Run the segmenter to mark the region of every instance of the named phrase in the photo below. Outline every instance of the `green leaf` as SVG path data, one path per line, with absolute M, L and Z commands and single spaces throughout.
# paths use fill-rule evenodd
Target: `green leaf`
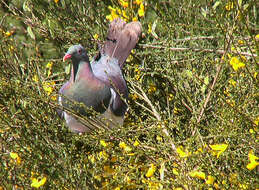
M 153 36 L 154 36 L 157 40 L 158 36 L 155 31 L 157 24 L 157 20 L 155 20 L 152 26 L 152 32 L 151 32 Z
M 27 31 L 30 37 L 34 40 L 35 40 L 35 36 L 30 26 L 28 26 L 27 29 Z
M 204 80 L 204 84 L 207 85 L 209 84 L 209 77 L 207 75 Z
M 213 8 L 214 11 L 221 3 L 221 1 L 216 1 L 212 8 Z

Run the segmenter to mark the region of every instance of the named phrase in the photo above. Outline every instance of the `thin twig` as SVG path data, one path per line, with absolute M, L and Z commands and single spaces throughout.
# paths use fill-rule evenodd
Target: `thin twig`
M 140 44 L 138 45 L 143 47 L 144 48 L 164 49 L 168 49 L 172 51 L 186 51 L 203 52 L 211 53 L 224 54 L 225 52 L 225 51 L 220 49 L 216 50 L 212 49 L 206 49 L 190 48 L 182 48 L 172 47 L 160 46 L 149 44 Z M 240 52 L 240 54 L 244 56 L 248 56 L 255 57 L 256 55 L 257 54 L 253 54 L 246 52 Z
M 216 76 L 215 76 L 211 87 L 209 92 L 207 96 L 204 104 L 200 113 L 199 117 L 197 121 L 197 123 L 200 123 L 200 121 L 204 113 L 205 109 L 206 108 L 210 98 L 212 92 L 214 88 L 220 72 L 222 67 L 222 65 L 218 65 L 217 67 L 217 71 Z
M 158 121 L 162 123 L 161 121 L 162 121 L 160 114 L 159 114 L 149 99 L 146 94 L 141 87 L 134 84 L 136 88 L 137 87 L 138 88 L 142 95 L 142 97 L 148 104 L 153 112 L 152 112 L 154 116 L 155 116 Z M 170 138 L 170 137 L 169 133 L 165 127 L 165 125 L 163 124 L 161 124 L 163 129 L 162 131 L 166 134 L 165 135 L 169 137 L 169 143 L 171 144 L 171 148 L 175 151 L 176 151 L 176 147 Z

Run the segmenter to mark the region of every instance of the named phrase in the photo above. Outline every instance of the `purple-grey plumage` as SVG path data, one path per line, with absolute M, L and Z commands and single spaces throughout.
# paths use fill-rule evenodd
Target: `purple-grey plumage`
M 70 47 L 63 59 L 71 59 L 72 61 L 71 75 L 69 81 L 63 85 L 59 92 L 61 95 L 59 101 L 61 105 L 84 116 L 88 116 L 88 114 L 82 106 L 78 106 L 78 104 L 71 104 L 71 100 L 75 102 L 82 103 L 85 107 L 90 108 L 101 114 L 98 118 L 105 118 L 105 123 L 109 127 L 113 127 L 116 125 L 122 125 L 125 114 L 127 110 L 127 105 L 126 101 L 128 96 L 128 89 L 122 72 L 123 64 L 136 44 L 141 33 L 141 24 L 138 22 L 133 22 L 126 24 L 122 19 L 116 19 L 111 23 L 109 28 L 106 42 L 100 52 L 90 64 L 89 59 L 85 50 L 81 45 L 75 45 Z M 78 117 L 77 119 L 66 111 L 62 112 L 67 124 L 72 131 L 79 132 L 84 132 L 92 130 L 99 127 L 99 124 L 103 126 L 104 122 L 95 121 L 83 122 Z

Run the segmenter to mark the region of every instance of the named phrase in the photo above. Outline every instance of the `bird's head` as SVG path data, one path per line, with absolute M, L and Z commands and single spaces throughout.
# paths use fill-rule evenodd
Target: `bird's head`
M 87 61 L 87 62 L 89 61 L 86 50 L 85 49 L 82 45 L 78 44 L 80 45 L 74 45 L 69 48 L 67 52 L 63 58 L 64 63 L 67 59 L 71 59 L 73 63 L 79 63 L 81 61 Z

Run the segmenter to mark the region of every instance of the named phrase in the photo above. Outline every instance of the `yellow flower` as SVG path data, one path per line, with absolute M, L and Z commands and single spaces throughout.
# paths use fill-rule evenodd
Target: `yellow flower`
M 229 84 L 234 85 L 232 86 L 236 87 L 236 81 L 235 81 L 232 79 L 231 79 L 227 82 L 229 82 Z
M 125 142 L 120 142 L 119 145 L 120 148 L 127 152 L 130 152 L 132 149 L 128 146 L 127 146 Z
M 21 163 L 21 159 L 17 153 L 11 152 L 10 153 L 10 157 L 15 160 L 16 160 L 17 165 L 20 165 Z
M 254 37 L 257 39 L 259 39 L 259 34 L 258 34 Z
M 213 176 L 209 175 L 206 181 L 206 184 L 210 185 L 214 183 L 215 179 Z
M 95 163 L 95 159 L 94 155 L 89 155 L 88 158 L 93 165 Z
M 106 16 L 106 19 L 110 21 L 112 21 L 120 16 L 117 14 L 117 10 L 114 8 L 110 6 L 108 6 L 109 11 L 110 9 L 111 14 Z
M 246 168 L 247 166 L 247 169 L 252 170 L 257 166 L 259 165 L 259 162 L 255 161 L 259 159 L 257 156 L 256 157 L 251 149 L 248 154 L 248 157 L 250 162 L 251 163 L 247 164 Z
M 178 114 L 180 110 L 179 108 L 175 107 L 174 106 L 174 111 L 173 109 L 174 114 Z
M 32 180 L 31 187 L 33 187 L 38 188 L 42 186 L 46 183 L 47 178 L 45 177 L 44 177 L 40 180 L 33 177 L 33 178 L 30 179 Z
M 213 150 L 213 154 L 217 155 L 217 157 L 218 159 L 220 155 L 227 149 L 228 145 L 226 144 L 217 144 L 213 145 L 209 145 L 212 150 Z
M 148 170 L 146 174 L 144 175 L 147 177 L 152 177 L 156 170 L 156 166 L 153 164 L 152 163 Z
M 255 125 L 257 125 L 258 127 L 259 121 L 259 115 L 254 121 Z
M 100 140 L 100 144 L 104 147 L 108 146 L 107 145 L 107 144 L 104 140 Z
M 136 147 L 140 144 L 138 140 L 136 140 L 133 145 L 134 146 Z
M 252 135 L 253 134 L 255 133 L 254 129 L 249 129 L 249 131 Z
M 38 82 L 39 80 L 38 76 L 36 75 L 34 75 L 32 79 L 34 82 Z
M 99 151 L 99 158 L 101 158 L 105 160 L 109 159 L 108 158 L 108 156 L 106 152 L 105 151 L 101 151 L 100 153 Z
M 179 175 L 179 173 L 177 169 L 175 168 L 173 168 L 173 174 L 175 175 Z
M 97 35 L 99 34 L 94 34 L 93 38 L 96 40 L 97 40 L 99 36 Z
M 238 40 L 238 43 L 241 45 L 245 44 L 244 43 L 244 41 L 242 40 Z
M 133 17 L 132 21 L 138 21 L 138 18 L 137 17 Z
M 17 159 L 19 157 L 17 153 L 11 152 L 10 153 L 10 157 L 14 159 Z
M 143 17 L 145 13 L 144 6 L 143 2 L 142 4 L 141 2 L 140 7 L 138 10 L 138 13 L 139 17 Z
M 12 31 L 8 31 L 4 33 L 5 35 L 5 36 L 9 37 L 10 36 L 15 32 Z
M 48 62 L 46 66 L 47 69 L 52 69 L 53 63 L 54 62 Z
M 136 0 L 132 3 L 139 5 L 143 3 L 143 0 Z
M 123 0 L 119 0 L 120 5 L 124 8 L 127 8 L 128 6 L 128 2 Z
M 189 156 L 191 153 L 187 152 L 189 151 L 185 151 L 184 152 L 183 147 L 182 148 L 181 146 L 177 148 L 176 151 L 179 155 L 181 158 L 185 158 Z
M 56 82 L 53 81 L 49 82 L 43 82 L 43 88 L 48 95 L 49 95 L 53 92 L 55 83 Z
M 232 57 L 230 61 L 230 65 L 232 66 L 235 71 L 236 71 L 241 68 L 245 67 L 245 64 L 242 62 L 236 57 Z
M 189 173 L 190 176 L 194 178 L 196 178 L 203 179 L 203 181 L 206 177 L 205 173 L 200 171 L 193 171 Z
M 234 3 L 232 2 L 228 2 L 225 7 L 226 10 L 229 11 L 232 9 L 233 9 L 234 5 Z

